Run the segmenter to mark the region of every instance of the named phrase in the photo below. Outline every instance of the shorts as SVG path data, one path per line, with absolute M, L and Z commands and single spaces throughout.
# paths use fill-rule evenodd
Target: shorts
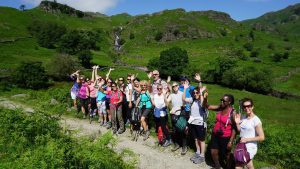
M 75 100 L 77 97 L 77 93 L 76 92 L 72 92 L 71 90 L 71 96 L 72 100 Z
M 206 127 L 205 129 L 203 125 L 198 125 L 190 124 L 189 129 L 189 130 L 194 138 L 199 140 L 201 141 L 205 141 L 206 131 Z
M 98 101 L 97 104 L 99 114 L 107 115 L 105 114 L 107 114 L 106 109 L 106 102 L 104 101 Z
M 142 113 L 141 113 L 143 117 L 148 118 L 149 115 L 152 109 L 148 108 L 144 109 L 141 109 Z
M 257 146 L 252 146 L 254 145 L 248 146 L 250 145 L 246 143 L 247 151 L 248 153 L 249 151 L 250 159 L 253 159 L 257 152 Z
M 89 99 L 87 97 L 86 99 L 80 98 L 80 102 L 81 106 L 87 108 L 88 106 Z
M 229 152 L 230 154 L 230 150 L 227 149 L 227 145 L 230 140 L 230 137 L 220 137 L 213 133 L 211 139 L 211 149 L 215 149 L 219 150 L 220 156 L 226 156 Z
M 89 98 L 89 104 L 91 104 L 91 109 L 93 110 L 97 109 L 97 105 L 96 98 Z

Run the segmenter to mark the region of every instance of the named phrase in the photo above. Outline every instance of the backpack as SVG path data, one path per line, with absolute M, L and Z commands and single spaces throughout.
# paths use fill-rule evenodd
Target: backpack
M 158 128 L 157 139 L 158 137 L 158 144 L 163 145 L 166 140 L 166 138 L 162 130 L 162 128 L 160 125 Z
M 135 107 L 134 109 L 133 107 L 131 114 L 131 118 L 130 120 L 133 127 L 133 130 L 140 130 L 140 125 L 141 113 L 141 109 L 137 107 Z
M 234 157 L 236 164 L 242 165 L 246 165 L 251 159 L 250 160 L 250 155 L 248 151 L 247 152 L 246 144 L 244 143 L 238 143 L 235 148 L 234 153 Z
M 198 104 L 200 115 L 203 119 L 203 122 L 204 128 L 207 128 L 207 123 L 209 112 L 208 110 L 203 107 L 202 106 L 198 100 Z M 191 107 L 193 103 L 194 103 L 194 99 L 191 105 Z
M 181 115 L 180 115 L 176 121 L 175 126 L 178 131 L 183 132 L 185 129 L 187 125 L 187 121 L 185 117 Z

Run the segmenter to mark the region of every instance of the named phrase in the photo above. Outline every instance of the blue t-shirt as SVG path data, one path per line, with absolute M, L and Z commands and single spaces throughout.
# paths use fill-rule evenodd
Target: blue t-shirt
M 105 101 L 106 99 L 106 94 L 104 93 L 99 90 L 98 93 L 97 97 L 97 101 Z M 103 90 L 106 90 L 106 87 L 105 86 L 101 88 L 105 89 Z
M 151 100 L 150 95 L 147 91 L 146 93 L 141 93 L 140 96 L 140 100 L 139 107 L 142 108 L 144 104 L 146 108 L 152 108 Z
M 193 86 L 188 86 L 190 87 L 186 89 L 186 98 L 191 98 L 192 97 L 190 93 L 192 92 L 190 91 L 192 91 L 196 88 Z M 190 103 L 185 103 L 185 111 L 190 111 L 191 110 L 191 106 Z M 179 86 L 179 91 L 183 92 L 184 90 L 184 86 L 182 85 Z

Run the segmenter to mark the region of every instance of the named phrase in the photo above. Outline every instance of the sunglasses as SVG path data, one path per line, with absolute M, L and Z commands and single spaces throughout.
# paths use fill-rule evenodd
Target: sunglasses
M 157 90 L 162 90 L 162 88 L 157 88 Z
M 119 81 L 123 81 L 123 79 L 119 79 Z
M 153 76 L 157 76 L 159 74 L 153 74 Z
M 243 105 L 243 107 L 244 109 L 249 108 L 253 107 L 252 106 L 251 104 L 249 105 Z
M 148 85 L 140 85 L 144 87 Z
M 229 102 L 223 99 L 220 99 L 221 102 Z
M 178 85 L 173 85 L 175 86 L 171 86 L 174 87 L 178 87 Z
M 195 92 L 193 93 L 195 94 L 201 94 L 197 91 Z
M 127 79 L 129 81 L 132 79 Z

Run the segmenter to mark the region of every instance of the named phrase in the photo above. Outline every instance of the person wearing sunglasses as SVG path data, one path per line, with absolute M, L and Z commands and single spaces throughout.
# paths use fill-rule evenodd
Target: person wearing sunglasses
M 79 100 L 80 98 L 81 110 L 83 114 L 83 118 L 85 119 L 86 118 L 86 114 L 88 111 L 88 102 L 89 98 L 88 100 L 90 94 L 88 84 L 86 81 L 85 77 L 84 76 L 80 76 L 80 86 L 78 94 Z
M 247 115 L 240 117 L 242 116 L 238 113 L 235 117 L 235 121 L 237 128 L 240 133 L 240 142 L 246 144 L 247 151 L 248 151 L 250 155 L 250 159 L 251 159 L 246 166 L 249 169 L 254 169 L 253 160 L 252 160 L 257 152 L 257 142 L 259 141 L 263 141 L 265 138 L 261 120 L 255 115 L 254 110 L 254 103 L 252 99 L 248 98 L 243 98 L 245 99 L 242 99 L 241 103 L 243 110 L 246 114 Z M 236 169 L 241 169 L 245 166 L 237 165 L 236 164 Z
M 70 77 L 73 82 L 73 85 L 70 92 L 71 96 L 71 98 L 73 101 L 73 106 L 74 110 L 77 110 L 77 106 L 78 92 L 80 87 L 79 82 L 80 84 L 79 73 L 80 72 L 78 69 L 77 71 L 71 74 Z
M 220 104 L 218 105 L 209 105 L 207 101 L 208 99 L 208 91 L 206 90 L 204 94 L 204 100 L 203 105 L 209 110 L 217 111 L 216 118 L 211 137 L 211 153 L 213 160 L 215 169 L 216 168 L 229 168 L 231 164 L 229 159 L 233 141 L 236 135 L 235 124 L 234 118 L 236 114 L 236 112 L 233 107 L 234 103 L 234 96 L 230 94 L 224 94 L 222 98 L 220 100 Z
M 109 93 L 111 90 L 111 86 L 113 82 L 113 80 L 111 78 L 107 78 L 107 82 L 105 90 L 106 92 L 105 91 L 106 95 L 106 102 L 105 100 L 107 114 L 108 118 L 108 123 L 107 121 L 106 128 L 108 129 L 112 127 L 112 116 L 110 110 L 110 97 L 112 97 L 108 94 L 107 93 Z
M 151 91 L 149 92 L 153 95 L 158 93 L 157 86 L 159 84 L 160 84 L 164 87 L 162 88 L 167 91 L 168 90 L 168 86 L 167 82 L 161 79 L 160 76 L 159 72 L 158 70 L 154 70 L 148 74 L 148 76 L 149 80 L 152 76 L 153 80 L 153 82 L 149 90 Z
M 165 147 L 169 146 L 172 143 L 170 134 L 168 129 L 167 128 L 168 117 L 167 110 L 167 95 L 168 95 L 167 91 L 164 90 L 162 84 L 158 84 L 157 87 L 157 89 L 158 93 L 153 95 L 152 100 L 152 101 L 154 108 L 154 114 L 156 126 L 156 130 L 158 131 L 158 129 L 160 126 L 166 139 L 162 146 Z
M 148 126 L 148 117 L 151 111 L 152 107 L 151 96 L 148 90 L 148 82 L 145 80 L 144 80 L 140 82 L 141 90 L 139 96 L 139 97 L 136 102 L 136 106 L 138 106 L 141 110 L 141 124 L 143 128 L 144 132 L 144 137 L 143 139 L 144 141 L 148 139 L 150 135 L 150 132 Z
M 186 95 L 187 89 L 189 88 L 189 84 L 190 83 L 186 82 L 184 84 L 183 101 L 190 104 L 191 106 L 191 111 L 188 121 L 189 125 L 188 130 L 194 138 L 196 147 L 196 151 L 195 155 L 190 158 L 191 161 L 196 164 L 199 164 L 205 161 L 205 156 L 204 158 L 205 152 L 205 142 L 206 130 L 206 126 L 205 122 L 206 122 L 207 113 L 204 106 L 203 105 L 203 100 L 202 91 L 200 87 L 195 88 L 191 94 L 192 94 L 192 98 L 187 98 Z
M 131 76 L 133 75 L 129 74 L 127 76 L 127 85 L 126 83 L 124 91 L 126 98 L 126 99 L 124 103 L 124 109 L 125 113 L 124 111 L 125 116 L 124 120 L 126 121 L 126 124 L 130 124 L 130 123 L 132 108 L 135 107 L 134 103 L 133 86 L 131 80 Z

